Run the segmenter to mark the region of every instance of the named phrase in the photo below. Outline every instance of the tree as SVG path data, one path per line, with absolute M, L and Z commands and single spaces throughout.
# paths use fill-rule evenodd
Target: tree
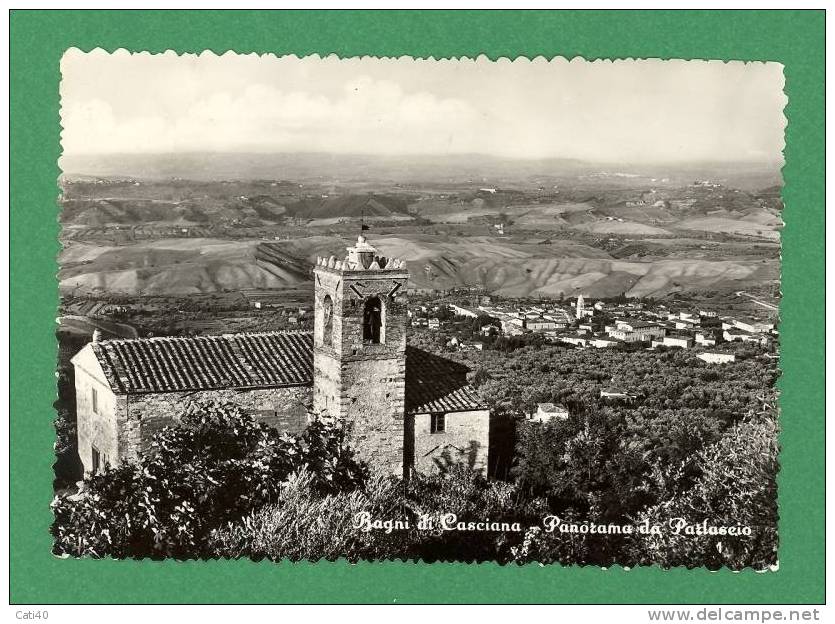
M 778 510 L 776 477 L 778 466 L 777 428 L 775 419 L 757 415 L 735 426 L 719 441 L 698 453 L 696 461 L 701 473 L 694 485 L 671 499 L 663 501 L 649 508 L 639 516 L 639 520 L 661 525 L 666 529 L 660 536 L 636 538 L 630 557 L 643 564 L 650 563 L 666 566 L 699 565 L 714 569 L 727 566 L 733 569 L 748 567 L 763 569 L 776 563 Z M 671 531 L 668 522 L 679 517 L 691 525 L 703 523 L 716 527 L 750 527 L 751 535 L 717 535 L 695 536 L 682 532 Z
M 199 557 L 203 552 L 208 534 L 213 529 L 277 499 L 281 483 L 294 471 L 306 466 L 312 475 L 312 488 L 324 493 L 353 488 L 367 479 L 367 470 L 344 444 L 344 431 L 330 422 L 316 418 L 301 436 L 289 436 L 256 422 L 238 406 L 216 402 L 189 404 L 178 425 L 165 428 L 156 434 L 147 455 L 136 464 L 127 463 L 86 479 L 77 494 L 57 497 L 53 503 L 55 522 L 52 528 L 56 554 L 125 557 Z
M 518 460 L 515 473 L 522 487 L 534 494 L 549 496 L 554 511 L 562 511 L 567 508 L 587 510 L 609 500 L 615 493 L 611 480 L 615 475 L 610 463 L 620 455 L 621 424 L 619 415 L 612 410 L 589 405 L 573 404 L 567 420 L 552 420 L 546 423 L 525 423 L 517 447 Z

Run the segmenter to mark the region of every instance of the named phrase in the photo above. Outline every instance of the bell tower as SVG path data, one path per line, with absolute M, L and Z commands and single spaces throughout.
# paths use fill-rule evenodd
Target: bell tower
M 344 259 L 318 257 L 314 272 L 315 292 L 314 315 L 314 379 L 313 402 L 314 412 L 338 418 L 347 428 L 350 445 L 375 471 L 402 475 L 404 459 L 404 412 L 406 327 L 407 315 L 405 290 L 409 274 L 402 260 L 381 257 L 361 234 Z

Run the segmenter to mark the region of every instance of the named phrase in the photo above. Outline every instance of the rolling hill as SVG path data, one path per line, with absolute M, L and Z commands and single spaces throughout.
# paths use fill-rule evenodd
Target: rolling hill
M 380 194 L 348 194 L 337 196 L 331 196 L 320 198 L 306 198 L 298 202 L 292 203 L 287 206 L 288 212 L 294 216 L 312 219 L 317 219 L 339 217 L 359 217 L 363 215 L 371 217 L 386 217 L 398 214 L 407 214 L 408 200 L 399 197 Z
M 256 263 L 254 242 L 234 242 L 198 238 L 192 239 L 172 239 L 115 247 L 101 247 L 72 243 L 60 253 L 59 285 L 62 293 L 90 294 L 100 292 L 154 295 L 182 295 L 248 288 L 287 288 L 302 282 L 307 278 L 293 274 L 283 278 L 264 269 Z
M 493 293 L 511 297 L 572 295 L 580 292 L 593 297 L 617 296 L 625 292 L 629 296 L 659 296 L 686 290 L 735 290 L 761 283 L 771 283 L 779 278 L 778 259 L 697 259 L 652 257 L 619 260 L 598 249 L 571 241 L 557 240 L 548 245 L 515 242 L 487 237 L 470 237 L 452 241 L 442 237 L 423 235 L 406 238 L 391 235 L 378 237 L 373 241 L 383 255 L 404 258 L 411 272 L 411 285 L 416 288 L 441 289 L 475 285 Z M 263 259 L 257 260 L 257 242 L 233 242 L 209 239 L 172 239 L 115 247 L 98 247 L 73 243 L 61 253 L 60 285 L 63 292 L 90 293 L 105 291 L 130 293 L 182 295 L 223 290 L 296 288 L 309 282 L 311 276 L 303 270 L 305 260 L 311 267 L 317 255 L 342 257 L 349 242 L 334 236 L 315 236 L 268 244 L 275 250 L 273 264 L 265 269 Z M 281 258 L 284 254 L 293 261 L 282 267 Z

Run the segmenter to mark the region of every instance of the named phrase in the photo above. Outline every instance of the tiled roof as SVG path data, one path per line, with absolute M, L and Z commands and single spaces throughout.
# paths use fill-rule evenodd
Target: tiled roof
M 413 347 L 407 347 L 406 358 L 406 369 L 405 400 L 407 413 L 455 412 L 486 409 L 466 379 L 466 375 L 469 370 L 466 366 Z
M 92 343 L 92 348 L 114 392 L 127 394 L 178 391 L 308 385 L 312 384 L 312 335 L 308 332 L 268 332 L 192 337 L 165 337 L 113 340 Z
M 412 376 L 422 379 L 430 378 L 434 376 L 459 378 L 465 381 L 466 376 L 470 369 L 465 365 L 411 346 L 407 346 L 406 351 L 407 368 L 406 373 L 407 379 Z
M 270 332 L 191 337 L 166 337 L 108 340 L 90 344 L 114 392 L 118 394 L 131 394 L 222 389 L 226 388 L 247 389 L 283 386 L 312 385 L 312 335 L 308 332 Z M 450 412 L 484 409 L 483 405 L 466 380 L 468 367 L 413 347 L 407 347 L 406 372 L 406 409 L 409 413 Z
M 635 329 L 647 328 L 658 327 L 656 323 L 644 321 L 635 321 L 633 322 L 629 322 L 629 325 Z

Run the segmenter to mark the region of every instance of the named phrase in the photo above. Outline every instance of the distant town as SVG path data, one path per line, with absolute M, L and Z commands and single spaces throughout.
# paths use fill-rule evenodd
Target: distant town
M 778 333 L 772 319 L 720 315 L 715 310 L 693 309 L 674 309 L 662 304 L 649 304 L 642 302 L 609 303 L 602 301 L 588 301 L 581 295 L 569 305 L 552 303 L 532 304 L 492 303 L 491 296 L 482 295 L 477 306 L 467 306 L 453 303 L 436 305 L 419 305 L 409 310 L 412 327 L 437 330 L 452 324 L 456 318 L 482 319 L 480 333 L 482 337 L 501 336 L 519 336 L 529 333 L 542 335 L 549 342 L 570 344 L 578 347 L 609 348 L 638 344 L 648 349 L 663 347 L 715 349 L 721 351 L 723 343 L 748 342 L 773 349 Z M 734 361 L 718 353 L 700 353 L 703 360 L 712 363 Z M 470 343 L 455 342 L 451 345 L 463 350 L 470 348 L 480 350 L 484 348 L 484 341 L 477 340 Z
M 744 346 L 753 347 L 766 358 L 777 360 L 778 333 L 773 306 L 759 302 L 767 310 L 761 315 L 736 315 L 696 306 L 679 307 L 666 303 L 637 300 L 591 300 L 581 296 L 560 301 L 521 302 L 497 299 L 473 289 L 458 289 L 444 294 L 440 304 L 436 297 L 412 293 L 414 301 L 408 311 L 413 332 L 445 335 L 443 347 L 448 351 L 469 352 L 495 348 L 498 340 L 512 337 L 524 342 L 569 346 L 579 349 L 608 349 L 627 351 L 688 350 L 707 365 L 719 365 L 736 362 L 738 350 Z M 563 405 L 540 402 L 527 416 L 532 420 L 544 422 L 554 418 L 568 418 L 569 412 Z M 634 399 L 635 395 L 630 388 L 601 387 L 600 399 Z M 736 297 L 745 297 L 745 293 L 739 292 Z

